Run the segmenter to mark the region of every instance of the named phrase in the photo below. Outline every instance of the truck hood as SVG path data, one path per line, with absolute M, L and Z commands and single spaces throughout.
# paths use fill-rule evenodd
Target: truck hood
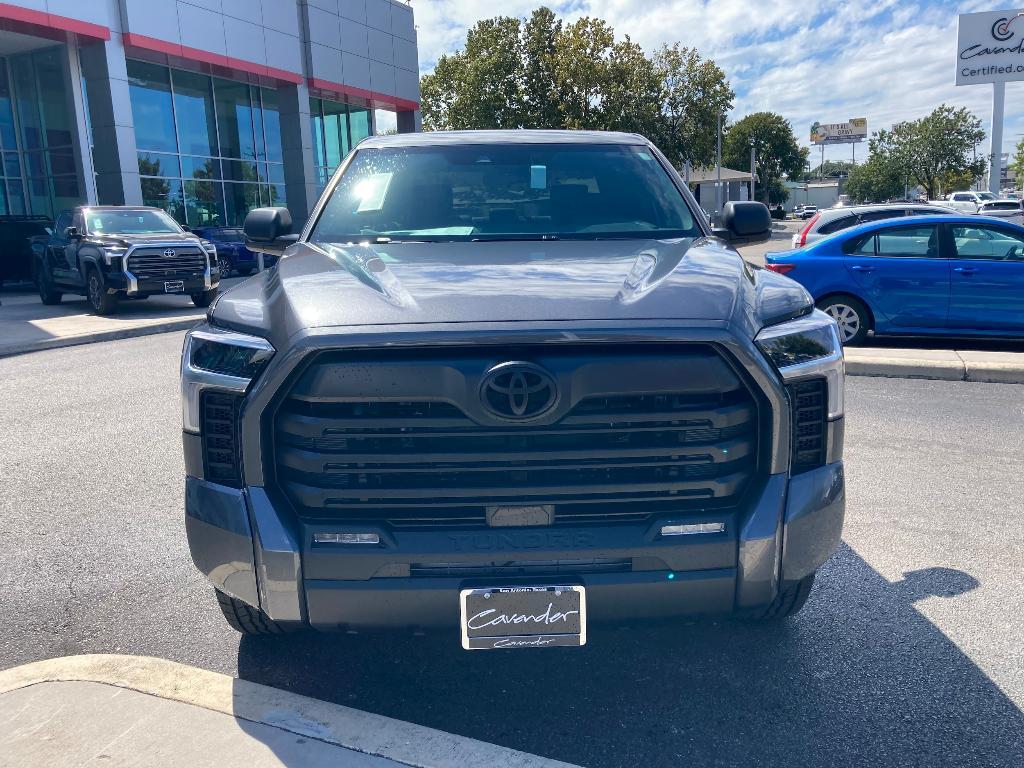
M 675 320 L 717 324 L 739 322 L 755 330 L 765 324 L 766 315 L 793 317 L 809 309 L 811 299 L 799 285 L 779 275 L 749 268 L 734 250 L 714 238 L 670 240 L 524 241 L 434 243 L 402 242 L 377 245 L 294 245 L 275 267 L 233 288 L 220 298 L 210 314 L 218 324 L 272 337 L 289 336 L 304 329 L 437 323 Z

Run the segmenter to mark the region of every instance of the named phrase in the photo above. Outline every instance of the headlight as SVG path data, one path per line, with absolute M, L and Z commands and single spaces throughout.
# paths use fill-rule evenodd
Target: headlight
M 127 251 L 127 249 L 122 247 L 108 247 L 103 249 L 104 257 L 105 261 L 108 266 L 112 266 L 115 262 L 117 260 L 123 257 Z
M 786 383 L 810 377 L 824 377 L 828 384 L 829 411 L 828 418 L 833 419 L 843 415 L 844 408 L 843 393 L 845 370 L 843 352 L 836 323 L 822 311 L 814 310 L 811 314 L 794 320 L 765 328 L 754 338 L 757 346 L 776 367 Z
M 274 349 L 268 341 L 260 337 L 222 329 L 203 323 L 186 334 L 181 363 L 183 410 L 183 427 L 185 431 L 196 433 L 200 431 L 202 393 L 210 389 L 242 394 L 274 354 Z

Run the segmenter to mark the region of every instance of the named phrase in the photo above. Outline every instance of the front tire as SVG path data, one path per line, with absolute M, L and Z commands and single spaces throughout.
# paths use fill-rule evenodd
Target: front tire
M 221 279 L 229 277 L 234 268 L 232 260 L 228 256 L 221 254 L 217 254 L 217 263 Z
M 97 269 L 90 267 L 87 277 L 87 297 L 89 305 L 96 315 L 111 315 L 115 310 L 118 303 L 118 295 L 108 293 L 104 282 Z
M 262 611 L 219 590 L 215 589 L 219 606 L 228 624 L 234 629 L 242 634 L 254 636 L 280 635 L 288 631 L 285 627 L 273 621 Z
M 839 327 L 839 333 L 840 339 L 844 346 L 854 346 L 864 343 L 872 326 L 871 316 L 867 308 L 862 301 L 852 296 L 844 295 L 839 295 L 826 298 L 818 302 L 816 306 L 835 320 Z
M 794 615 L 800 611 L 806 603 L 811 591 L 815 578 L 816 573 L 812 573 L 799 581 L 780 591 L 773 602 L 766 607 L 762 612 L 754 616 L 755 620 L 768 621 L 783 619 Z
M 191 298 L 195 306 L 202 308 L 209 307 L 218 294 L 219 287 L 215 287 L 208 290 L 198 293 L 191 294 Z

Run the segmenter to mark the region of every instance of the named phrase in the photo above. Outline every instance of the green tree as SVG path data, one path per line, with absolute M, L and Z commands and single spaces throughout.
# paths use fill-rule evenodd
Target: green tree
M 902 173 L 909 182 L 924 187 L 928 198 L 935 198 L 942 190 L 953 191 L 946 184 L 966 187 L 985 172 L 986 164 L 983 159 L 973 159 L 974 148 L 986 137 L 980 119 L 964 108 L 955 108 L 942 104 L 922 119 L 894 124 L 891 129 L 876 131 L 869 143 L 872 157 L 876 155 L 898 173 Z
M 1009 167 L 1014 173 L 1016 177 L 1016 185 L 1020 188 L 1024 188 L 1024 137 L 1017 144 L 1014 155 L 1010 161 Z
M 756 149 L 758 182 L 756 188 L 758 197 L 770 205 L 784 202 L 789 196 L 781 182 L 785 178 L 798 179 L 803 172 L 808 154 L 807 150 L 799 146 L 790 124 L 780 114 L 769 112 L 759 112 L 746 116 L 728 128 L 723 141 L 723 165 L 739 170 L 749 170 L 752 143 Z
M 851 161 L 833 161 L 827 160 L 804 175 L 809 179 L 832 178 L 843 178 L 848 177 L 855 166 Z
M 522 36 L 523 64 L 522 83 L 523 125 L 535 128 L 557 128 L 562 125 L 555 84 L 555 66 L 558 55 L 558 42 L 562 32 L 562 24 L 553 11 L 546 7 L 536 9 L 523 27 Z
M 707 166 L 714 162 L 717 140 L 717 119 L 732 109 L 735 94 L 722 71 L 713 60 L 702 58 L 696 50 L 675 44 L 665 45 L 654 54 L 653 63 L 663 87 L 661 112 L 657 135 L 650 137 L 677 167 L 688 161 L 697 166 Z
M 855 202 L 879 202 L 889 199 L 903 197 L 905 190 L 905 179 L 898 169 L 878 155 L 871 155 L 867 161 L 853 168 L 850 173 L 843 191 Z

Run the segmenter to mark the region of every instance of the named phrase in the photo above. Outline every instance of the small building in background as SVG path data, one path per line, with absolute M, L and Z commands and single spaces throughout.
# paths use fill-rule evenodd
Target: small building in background
M 715 167 L 708 168 L 695 168 L 689 171 L 688 183 L 698 202 L 709 213 L 714 214 L 718 209 L 716 196 L 717 172 Z M 721 204 L 730 201 L 745 201 L 750 199 L 751 173 L 722 167 L 721 172 L 722 193 L 721 198 Z

